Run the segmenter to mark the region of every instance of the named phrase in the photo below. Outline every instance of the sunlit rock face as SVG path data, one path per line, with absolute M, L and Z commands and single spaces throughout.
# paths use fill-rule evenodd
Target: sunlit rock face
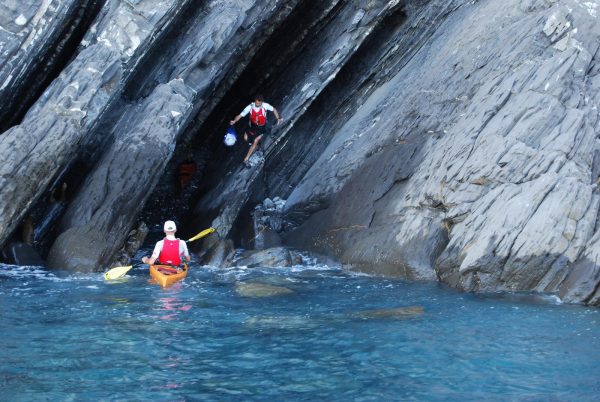
M 438 280 L 465 291 L 534 291 L 555 293 L 569 302 L 600 304 L 600 249 L 597 231 L 598 216 L 600 67 L 600 3 L 571 0 L 445 1 L 239 0 L 205 1 L 107 1 L 0 0 L 0 98 L 2 103 L 0 146 L 5 159 L 0 168 L 0 244 L 31 239 L 50 266 L 95 272 L 113 263 L 142 221 L 155 228 L 165 219 L 178 219 L 181 238 L 213 225 L 216 238 L 197 243 L 197 252 L 230 239 L 237 245 L 253 244 L 261 229 L 276 232 L 285 245 L 325 254 L 352 269 L 419 280 Z M 242 138 L 231 148 L 221 142 L 229 122 L 259 91 L 285 117 L 282 124 L 272 127 L 250 169 L 240 164 L 248 148 Z M 287 201 L 277 228 L 258 227 L 251 216 L 256 205 L 275 196 Z M 194 161 L 197 172 L 187 186 L 177 184 L 174 176 L 181 161 Z M 231 253 L 206 253 L 214 264 L 230 259 Z
M 343 261 L 370 271 L 382 271 L 412 278 L 438 278 L 454 287 L 471 291 L 532 290 L 565 294 L 572 300 L 598 302 L 598 277 L 595 236 L 598 208 L 598 87 L 600 83 L 598 57 L 600 27 L 594 3 L 564 2 L 480 2 L 455 9 L 437 28 L 435 34 L 387 81 L 369 94 L 333 135 L 332 140 L 289 195 L 286 206 L 290 213 L 300 217 L 306 211 L 302 225 L 287 237 L 293 244 L 320 247 L 335 253 Z

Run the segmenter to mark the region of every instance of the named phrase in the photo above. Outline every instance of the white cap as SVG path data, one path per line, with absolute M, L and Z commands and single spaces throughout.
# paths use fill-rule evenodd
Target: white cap
M 174 222 L 170 220 L 164 223 L 164 231 L 176 231 L 176 227 L 175 222 Z

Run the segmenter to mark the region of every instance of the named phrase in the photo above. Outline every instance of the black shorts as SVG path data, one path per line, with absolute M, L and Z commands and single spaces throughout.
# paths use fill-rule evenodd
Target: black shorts
M 267 134 L 267 128 L 266 124 L 262 126 L 252 125 L 250 125 L 246 131 L 246 134 L 253 138 L 254 138 L 258 136 L 265 135 Z

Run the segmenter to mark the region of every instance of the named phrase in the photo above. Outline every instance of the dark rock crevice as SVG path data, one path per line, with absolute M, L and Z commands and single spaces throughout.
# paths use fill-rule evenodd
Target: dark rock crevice
M 206 12 L 205 8 L 206 0 L 189 0 L 184 2 L 181 9 L 168 25 L 155 34 L 155 39 L 149 51 L 144 54 L 137 63 L 133 73 L 129 78 L 122 91 L 122 99 L 129 104 L 134 104 L 149 96 L 158 85 L 167 83 L 172 77 L 174 72 L 179 66 L 173 63 L 173 59 L 184 44 L 191 28 Z
M 192 120 L 186 133 L 183 134 L 182 145 L 189 141 L 192 149 L 210 149 L 212 163 L 207 164 L 206 178 L 198 194 L 202 194 L 215 185 L 226 171 L 234 169 L 241 161 L 246 151 L 240 147 L 242 139 L 240 138 L 237 146 L 232 150 L 222 146 L 221 139 L 229 120 L 239 113 L 251 100 L 258 91 L 266 96 L 266 101 L 281 110 L 281 102 L 286 94 L 285 90 L 290 83 L 277 84 L 274 82 L 290 64 L 296 63 L 301 56 L 305 48 L 318 39 L 323 27 L 332 16 L 337 14 L 344 1 L 324 1 L 317 4 L 310 1 L 302 0 L 284 21 L 252 55 L 252 59 L 229 88 L 219 88 L 211 94 L 221 93 L 219 102 L 206 114 L 204 107 Z M 238 123 L 238 130 L 241 138 L 244 123 Z M 276 88 L 279 93 L 274 93 Z
M 0 133 L 19 123 L 30 108 L 42 94 L 48 86 L 63 70 L 70 61 L 76 56 L 81 41 L 107 0 L 81 0 L 69 3 L 68 7 L 53 24 L 56 28 L 50 28 L 51 31 L 43 44 L 36 46 L 39 50 L 32 59 L 22 61 L 22 65 L 13 71 L 14 76 L 9 84 L 0 90 L 0 101 L 3 105 L 0 109 Z
M 332 137 L 344 122 L 343 116 L 350 116 L 368 93 L 375 89 L 376 76 L 381 70 L 372 68 L 380 63 L 389 53 L 401 34 L 401 30 L 408 17 L 399 7 L 379 23 L 369 37 L 345 64 L 336 77 L 310 106 L 296 123 L 293 129 L 286 133 L 286 141 L 279 146 L 269 148 L 265 169 L 267 173 L 268 196 L 278 196 L 286 198 L 329 143 Z
M 190 118 L 178 141 L 173 160 L 168 165 L 158 185 L 158 190 L 167 193 L 176 193 L 182 202 L 177 201 L 180 210 L 172 212 L 180 219 L 187 223 L 184 230 L 194 231 L 197 227 L 209 224 L 214 216 L 204 210 L 200 219 L 193 218 L 190 207 L 194 201 L 212 187 L 239 163 L 245 151 L 238 146 L 231 150 L 223 146 L 221 139 L 229 120 L 243 108 L 252 94 L 271 77 L 276 75 L 275 71 L 282 68 L 290 54 L 297 51 L 293 45 L 302 41 L 302 37 L 315 25 L 314 18 L 323 17 L 319 12 L 324 10 L 321 3 L 317 6 L 308 1 L 287 2 L 285 7 L 279 9 L 266 26 L 254 26 L 253 18 L 262 12 L 261 7 L 257 6 L 248 11 L 240 27 L 240 31 L 252 33 L 252 41 L 243 45 L 237 44 L 227 52 L 223 51 L 206 56 L 214 63 L 226 65 L 225 70 L 219 74 L 223 79 L 208 81 L 199 78 L 208 71 L 212 71 L 216 68 L 203 59 L 185 68 L 178 66 L 187 85 L 196 85 L 197 99 Z M 190 187 L 182 190 L 177 187 L 175 177 L 178 165 L 186 161 L 194 161 L 197 165 L 197 170 Z M 141 215 L 157 217 L 152 211 L 160 209 L 161 197 L 154 197 Z M 182 48 L 188 39 L 180 37 Z M 173 65 L 164 67 L 173 69 Z
M 344 7 L 336 7 L 327 15 L 321 32 L 315 37 L 304 39 L 307 44 L 302 47 L 306 49 L 295 56 L 281 73 L 271 75 L 278 78 L 270 84 L 267 80 L 263 86 L 266 93 L 272 93 L 273 99 L 282 98 L 282 105 L 275 104 L 286 118 L 288 127 L 294 126 L 307 114 L 306 110 L 316 101 L 318 102 L 322 91 L 328 91 L 329 86 L 336 82 L 339 87 L 343 87 L 349 80 L 338 80 L 339 72 L 359 59 L 351 59 L 357 50 L 370 54 L 365 43 L 370 41 L 374 31 L 380 33 L 385 31 L 377 28 L 384 20 L 386 28 L 401 26 L 405 18 L 396 2 L 393 6 L 383 3 L 363 9 L 355 3 L 339 3 Z M 201 194 L 205 194 L 212 188 L 210 195 L 204 195 L 204 199 L 195 208 L 196 215 L 210 211 L 209 214 L 219 214 L 222 207 L 210 206 L 228 198 L 216 194 L 224 192 L 215 189 L 209 184 Z M 322 43 L 321 36 L 333 37 L 340 34 L 344 37 L 348 37 L 357 42 L 353 49 L 350 44 L 342 42 L 345 49 L 338 50 L 334 55 L 330 55 L 332 50 Z M 284 127 L 266 140 L 264 147 L 268 162 L 271 150 L 278 150 L 279 144 L 288 129 Z M 226 170 L 235 172 L 238 162 L 246 151 L 242 150 L 233 165 L 221 166 L 228 162 L 218 159 L 219 164 L 211 176 L 218 180 Z M 250 180 L 245 189 L 241 190 L 245 195 L 266 193 L 262 182 Z M 220 121 L 228 120 L 239 111 L 248 100 L 241 104 L 238 97 L 239 109 L 215 114 Z M 320 67 L 315 69 L 314 60 L 321 56 Z M 367 71 L 364 64 L 358 70 Z M 333 105 L 323 105 L 327 110 Z M 375 55 L 381 50 L 376 46 Z M 391 34 L 398 34 L 393 29 Z M 340 102 L 335 98 L 335 104 Z M 301 153 L 301 147 L 296 149 Z M 308 87 L 313 88 L 305 92 Z M 353 77 L 358 78 L 358 73 Z
M 226 175 L 237 168 L 247 149 L 243 147 L 241 137 L 233 150 L 223 146 L 221 139 L 229 120 L 241 111 L 255 93 L 261 90 L 267 97 L 267 101 L 281 110 L 279 102 L 280 97 L 272 91 L 276 88 L 284 94 L 286 90 L 274 82 L 288 67 L 296 59 L 300 58 L 305 48 L 315 41 L 319 41 L 319 35 L 329 19 L 338 14 L 342 6 L 347 3 L 339 0 L 316 3 L 304 0 L 296 3 L 288 3 L 285 18 L 280 17 L 274 18 L 270 26 L 257 34 L 257 38 L 249 48 L 237 49 L 233 53 L 248 60 L 236 64 L 218 85 L 209 85 L 199 105 L 195 107 L 195 115 L 190 121 L 177 146 L 176 157 L 167 169 L 160 182 L 159 187 L 173 190 L 173 174 L 178 164 L 187 157 L 201 162 L 202 166 L 197 179 L 198 186 L 188 198 L 193 200 L 201 197 L 218 183 Z M 192 226 L 197 227 L 209 224 L 219 211 L 204 210 L 199 214 L 194 213 L 191 220 L 183 217 L 184 222 L 194 220 Z M 191 76 L 199 75 L 191 70 L 187 72 Z M 184 206 L 184 215 L 192 210 Z M 203 65 L 198 65 L 196 69 L 204 69 Z M 154 208 L 152 200 L 149 209 Z M 243 134 L 240 129 L 239 138 Z

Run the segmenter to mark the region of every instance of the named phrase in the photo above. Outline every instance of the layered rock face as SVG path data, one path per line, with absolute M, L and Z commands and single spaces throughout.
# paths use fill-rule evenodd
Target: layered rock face
M 302 247 L 315 246 L 334 253 L 344 262 L 369 271 L 379 271 L 417 279 L 438 279 L 455 287 L 471 291 L 530 290 L 558 293 L 568 300 L 598 304 L 597 238 L 598 196 L 598 142 L 599 28 L 596 3 L 544 2 L 481 2 L 463 5 L 436 27 L 435 33 L 390 79 L 366 97 L 360 106 L 332 136 L 332 140 L 289 195 L 287 207 L 290 214 L 309 216 L 287 239 Z
M 180 197 L 187 206 L 178 213 L 182 231 L 196 232 L 208 225 L 214 226 L 223 242 L 232 237 L 237 243 L 252 226 L 250 211 L 266 197 L 287 199 L 279 235 L 286 245 L 327 254 L 351 268 L 419 280 L 438 280 L 466 291 L 534 291 L 557 293 L 566 301 L 600 304 L 600 245 L 597 227 L 598 216 L 600 67 L 600 2 L 571 0 L 393 1 L 227 1 L 33 1 L 17 3 L 4 0 L 7 6 L 0 13 L 0 97 L 4 104 L 0 145 L 6 160 L 0 167 L 0 244 L 15 240 L 27 220 L 48 228 L 35 239 L 51 266 L 90 271 L 102 269 L 114 262 L 129 235 L 152 210 L 162 209 L 163 194 L 171 205 Z M 262 92 L 285 118 L 264 140 L 258 165 L 248 170 L 239 165 L 247 149 L 242 140 L 232 149 L 221 144 L 229 120 L 238 114 L 256 92 Z M 176 194 L 172 182 L 173 168 L 186 156 L 201 162 L 194 186 L 186 195 Z M 68 187 L 67 199 L 57 209 L 51 196 L 64 182 Z M 217 238 L 204 241 L 203 249 L 224 247 Z

